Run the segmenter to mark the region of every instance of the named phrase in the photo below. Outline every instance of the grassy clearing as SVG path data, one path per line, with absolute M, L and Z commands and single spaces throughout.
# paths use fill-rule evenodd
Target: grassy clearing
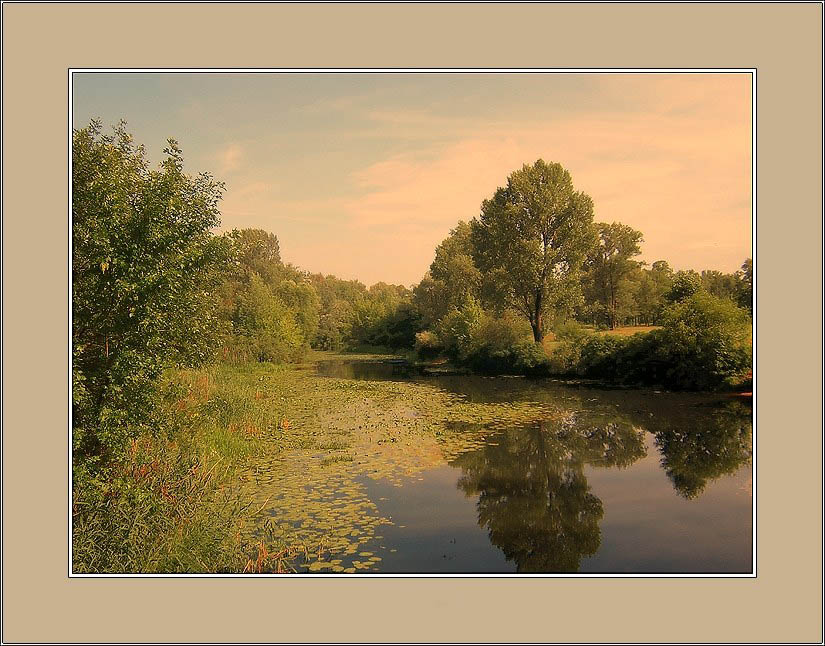
M 645 333 L 653 330 L 660 329 L 661 326 L 626 326 L 622 327 L 618 327 L 612 330 L 604 330 L 602 333 L 609 336 L 631 336 L 637 333 Z

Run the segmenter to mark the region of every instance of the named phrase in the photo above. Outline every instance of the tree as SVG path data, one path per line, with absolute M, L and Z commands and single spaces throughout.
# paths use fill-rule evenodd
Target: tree
M 316 290 L 308 278 L 298 280 L 288 279 L 280 281 L 272 291 L 294 314 L 294 318 L 300 329 L 303 337 L 307 343 L 315 339 L 320 324 L 320 300 Z
M 636 303 L 641 317 L 647 324 L 654 325 L 659 323 L 662 311 L 666 304 L 665 296 L 671 288 L 673 272 L 666 261 L 660 260 L 654 262 L 649 270 L 644 270 L 636 296 Z
M 677 303 L 703 290 L 702 281 L 700 275 L 694 270 L 680 271 L 675 274 L 672 281 L 671 286 L 665 297 L 667 303 Z
M 184 174 L 181 148 L 170 138 L 159 169 L 150 169 L 142 146 L 136 146 L 122 121 L 111 134 L 102 134 L 100 122 L 93 121 L 88 127 L 72 131 L 72 279 L 73 411 L 75 474 L 100 468 L 126 448 L 127 440 L 159 426 L 153 419 L 160 373 L 168 366 L 196 365 L 208 359 L 217 347 L 217 302 L 212 293 L 232 255 L 228 240 L 210 233 L 219 223 L 218 205 L 224 186 L 205 173 L 194 177 Z
M 257 361 L 283 362 L 297 359 L 302 355 L 307 342 L 296 319 L 294 311 L 290 310 L 284 302 L 274 294 L 270 288 L 256 272 L 250 271 L 244 288 L 237 297 L 233 320 L 234 334 L 243 344 L 241 351 L 245 358 L 250 357 Z
M 569 172 L 557 163 L 547 163 L 540 159 L 509 175 L 506 188 L 499 188 L 492 198 L 482 203 L 480 217 L 471 221 L 471 238 L 475 265 L 485 274 L 487 297 L 526 316 L 531 325 L 535 341 L 540 342 L 545 334 L 545 318 L 550 310 L 571 311 L 581 297 L 579 276 L 583 261 L 595 242 L 593 226 L 593 203 L 588 195 L 574 190 Z
M 367 290 L 366 286 L 357 281 L 348 281 L 339 279 L 331 275 L 314 274 L 309 277 L 320 299 L 320 307 L 318 331 L 313 342 L 313 347 L 329 350 L 336 350 L 342 348 L 345 340 L 351 335 L 351 326 L 353 315 L 353 308 L 359 303 L 366 298 Z
M 275 275 L 278 269 L 282 265 L 278 238 L 273 234 L 260 229 L 243 229 L 235 233 L 235 241 L 238 251 L 238 259 L 243 266 L 256 272 L 272 287 L 275 280 Z
M 596 224 L 598 235 L 598 243 L 591 255 L 590 268 L 593 283 L 597 297 L 605 308 L 610 328 L 615 330 L 619 317 L 620 310 L 626 303 L 631 290 L 630 277 L 634 270 L 638 269 L 639 263 L 631 259 L 641 253 L 640 244 L 643 239 L 642 233 L 626 225 L 615 222 L 611 224 L 601 223 Z
M 738 303 L 739 292 L 740 288 L 739 279 L 736 274 L 728 274 L 715 270 L 705 270 L 701 272 L 701 280 L 703 288 L 709 293 L 720 298 L 727 298 Z
M 457 225 L 436 248 L 435 257 L 423 279 L 415 288 L 413 298 L 426 325 L 436 324 L 453 308 L 460 308 L 470 298 L 478 299 L 480 295 L 481 275 L 472 258 L 471 228 L 468 223 L 460 221 Z

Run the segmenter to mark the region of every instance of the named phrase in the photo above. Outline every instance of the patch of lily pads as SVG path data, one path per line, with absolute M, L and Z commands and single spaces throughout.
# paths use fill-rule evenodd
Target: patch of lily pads
M 301 546 L 288 561 L 292 572 L 345 573 L 380 571 L 382 557 L 375 555 L 381 544 L 380 527 L 393 524 L 392 518 L 382 516 L 367 494 L 362 479 L 385 480 L 399 486 L 428 470 L 447 464 L 463 453 L 485 446 L 486 438 L 512 426 L 540 419 L 561 418 L 569 413 L 547 403 L 533 402 L 476 403 L 425 382 L 371 381 L 318 376 L 308 365 L 292 368 L 257 366 L 245 373 L 236 368 L 217 373 L 214 378 L 232 380 L 234 388 L 246 388 L 256 394 L 244 413 L 270 431 L 255 440 L 262 448 L 243 475 L 242 491 L 255 513 L 254 520 L 246 529 L 250 539 L 274 546 Z

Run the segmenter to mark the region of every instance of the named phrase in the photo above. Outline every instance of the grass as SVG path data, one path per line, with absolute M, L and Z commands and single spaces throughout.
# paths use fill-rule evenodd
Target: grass
M 653 330 L 660 329 L 661 326 L 625 326 L 621 327 L 618 327 L 612 330 L 605 330 L 601 333 L 611 336 L 631 336 L 637 333 L 645 333 Z

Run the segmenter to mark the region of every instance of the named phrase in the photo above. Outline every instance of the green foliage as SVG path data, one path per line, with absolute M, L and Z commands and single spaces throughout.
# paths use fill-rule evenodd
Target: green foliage
M 744 262 L 741 267 L 741 271 L 736 274 L 739 282 L 738 303 L 741 307 L 747 309 L 752 315 L 753 307 L 753 274 L 752 259 L 748 258 Z
M 294 313 L 294 318 L 304 340 L 308 343 L 315 338 L 318 332 L 320 320 L 320 300 L 316 290 L 311 283 L 306 280 L 285 279 L 279 282 L 273 291 L 276 297 Z
M 544 322 L 549 312 L 571 312 L 581 301 L 580 270 L 587 254 L 595 243 L 593 223 L 593 204 L 590 196 L 574 190 L 570 175 L 560 164 L 538 161 L 510 174 L 506 188 L 499 188 L 492 198 L 483 202 L 480 217 L 471 221 L 471 237 L 475 266 L 481 270 L 485 284 L 482 289 L 485 299 L 500 309 L 511 308 L 523 314 L 531 324 L 535 341 L 541 341 L 545 332 Z
M 437 328 L 437 335 L 441 342 L 445 354 L 452 359 L 458 361 L 466 360 L 472 348 L 473 337 L 482 320 L 483 312 L 478 302 L 471 297 L 461 308 L 453 307 L 443 318 Z
M 354 307 L 366 298 L 368 291 L 366 287 L 358 281 L 347 281 L 339 279 L 334 276 L 325 276 L 321 274 L 316 274 L 309 277 L 320 299 L 319 321 L 318 329 L 312 343 L 313 347 L 324 350 L 338 350 L 343 348 L 348 340 L 352 335 L 352 323 Z
M 307 345 L 306 341 L 292 311 L 276 296 L 257 273 L 250 273 L 244 286 L 237 296 L 235 310 L 232 317 L 233 327 L 233 337 L 228 341 L 229 353 L 233 360 L 282 362 L 299 360 L 305 353 Z
M 702 290 L 702 281 L 700 276 L 696 271 L 683 271 L 677 272 L 673 278 L 672 284 L 665 297 L 667 303 L 676 303 L 685 299 Z
M 628 337 L 590 335 L 566 341 L 562 348 L 554 352 L 551 363 L 553 371 L 560 374 L 573 373 L 590 378 L 620 382 L 660 384 L 673 389 L 702 390 L 717 390 L 739 383 L 751 369 L 750 320 L 746 312 L 729 300 L 698 292 L 670 306 L 663 314 L 663 328 Z
M 699 292 L 674 305 L 665 312 L 663 319 L 663 329 L 654 337 L 661 339 L 661 351 L 665 355 L 668 367 L 665 377 L 668 384 L 677 384 L 681 387 L 695 389 L 717 389 L 744 375 L 751 367 L 751 336 L 750 321 L 747 313 L 728 300 Z
M 223 358 L 234 361 L 264 361 L 279 362 L 300 360 L 319 332 L 321 303 L 319 296 L 307 273 L 281 262 L 277 237 L 261 230 L 245 229 L 229 234 L 238 261 L 231 276 L 222 284 L 217 293 L 222 317 L 231 330 L 224 339 Z
M 588 279 L 594 300 L 599 303 L 610 327 L 614 328 L 625 318 L 633 312 L 634 301 L 633 296 L 636 285 L 630 278 L 634 271 L 638 269 L 639 263 L 631 259 L 641 253 L 640 244 L 643 238 L 642 233 L 626 225 L 615 222 L 611 224 L 597 223 L 598 243 L 593 249 L 588 265 Z
M 459 308 L 469 299 L 479 299 L 482 275 L 472 260 L 471 226 L 461 220 L 445 240 L 436 247 L 435 257 L 426 275 L 413 291 L 413 301 L 422 316 L 422 325 L 432 326 L 438 323 L 451 308 Z
M 405 287 L 381 283 L 372 286 L 362 299 L 354 305 L 350 321 L 348 339 L 350 345 L 356 347 L 373 347 L 394 349 L 412 349 L 415 344 L 416 335 L 422 328 L 419 311 L 411 302 L 412 294 Z
M 583 338 L 589 334 L 588 330 L 579 323 L 572 319 L 567 319 L 569 320 L 562 321 L 553 326 L 553 330 L 556 340 L 561 341 L 577 341 Z
M 665 261 L 660 260 L 653 263 L 649 270 L 642 270 L 638 288 L 635 295 L 636 307 L 641 320 L 650 325 L 659 324 L 662 311 L 667 304 L 665 297 L 671 288 L 673 272 Z
M 183 158 L 177 143 L 171 139 L 159 168 L 150 170 L 142 147 L 135 145 L 121 122 L 110 135 L 103 134 L 98 122 L 72 133 L 72 303 L 73 329 L 73 412 L 75 477 L 93 474 L 122 452 L 130 439 L 159 426 L 156 416 L 157 380 L 168 365 L 196 365 L 212 357 L 220 329 L 212 293 L 231 255 L 230 245 L 210 232 L 219 222 L 218 204 L 224 187 L 207 174 L 191 177 L 183 173 Z
M 281 260 L 279 242 L 274 234 L 258 229 L 243 229 L 235 232 L 234 239 L 237 251 L 238 260 L 243 267 L 255 272 L 263 278 L 266 283 L 271 285 L 275 283 L 278 270 L 282 265 Z
M 542 347 L 534 342 L 531 329 L 524 319 L 508 313 L 500 317 L 485 313 L 474 299 L 470 299 L 461 309 L 453 308 L 442 320 L 436 332 L 427 331 L 417 334 L 415 347 L 418 357 L 424 359 L 445 355 L 458 365 L 466 366 L 479 373 L 488 374 L 509 374 L 535 376 L 548 374 L 549 363 Z

